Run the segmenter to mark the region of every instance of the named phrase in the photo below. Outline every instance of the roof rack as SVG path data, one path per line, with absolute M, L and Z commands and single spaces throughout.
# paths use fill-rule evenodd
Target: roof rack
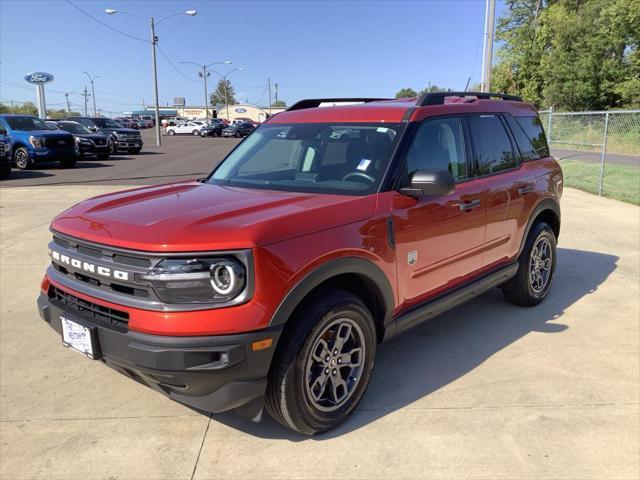
M 500 98 L 504 100 L 523 102 L 521 96 L 489 92 L 435 92 L 433 93 L 427 93 L 418 98 L 416 105 L 420 106 L 443 105 L 446 97 L 475 97 L 478 99 L 483 99 L 488 100 L 494 98 Z
M 319 107 L 323 103 L 343 103 L 352 102 L 367 103 L 377 101 L 392 100 L 388 98 L 319 98 L 317 99 L 304 99 L 297 102 L 288 108 L 287 111 L 299 110 Z

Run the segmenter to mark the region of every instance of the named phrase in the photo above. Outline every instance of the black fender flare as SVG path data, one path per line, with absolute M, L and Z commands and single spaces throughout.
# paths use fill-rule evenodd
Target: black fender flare
M 383 325 L 389 324 L 393 319 L 393 312 L 395 304 L 395 297 L 389 280 L 382 270 L 371 261 L 360 257 L 341 257 L 327 262 L 307 274 L 292 288 L 287 293 L 272 316 L 269 327 L 285 324 L 301 301 L 314 289 L 325 281 L 333 277 L 344 274 L 356 274 L 366 279 L 373 288 L 384 312 Z
M 518 259 L 524 249 L 530 231 L 536 220 L 540 215 L 542 213 L 547 210 L 552 211 L 557 218 L 558 222 L 558 233 L 561 222 L 561 215 L 560 206 L 557 199 L 548 197 L 537 204 L 529 218 L 517 255 Z

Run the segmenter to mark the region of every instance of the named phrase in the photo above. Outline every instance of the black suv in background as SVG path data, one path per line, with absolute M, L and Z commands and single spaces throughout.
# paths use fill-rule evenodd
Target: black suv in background
M 83 125 L 77 122 L 64 120 L 65 121 L 54 121 L 58 128 L 74 135 L 80 155 L 95 155 L 100 160 L 108 160 L 111 149 L 109 136 L 105 133 L 93 132 Z
M 132 154 L 136 154 L 140 152 L 143 146 L 143 141 L 139 131 L 131 128 L 125 128 L 111 118 L 99 117 L 70 117 L 66 120 L 71 120 L 79 123 L 83 125 L 93 132 L 99 132 L 108 135 L 110 139 L 110 154 L 115 154 L 120 150 L 125 150 Z
M 251 133 L 255 129 L 255 125 L 248 122 L 240 123 L 228 126 L 222 130 L 222 137 L 235 137 L 239 138 L 241 137 L 245 137 Z
M 7 135 L 6 129 L 0 128 L 0 179 L 9 177 L 11 173 L 11 169 L 13 161 L 12 156 L 12 144 L 11 140 Z

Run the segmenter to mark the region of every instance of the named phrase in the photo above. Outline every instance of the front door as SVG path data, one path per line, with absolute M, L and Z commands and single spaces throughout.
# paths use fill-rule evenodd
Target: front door
M 402 174 L 402 186 L 407 185 L 412 174 L 418 170 L 431 169 L 449 169 L 456 181 L 455 192 L 444 196 L 427 196 L 412 198 L 397 194 L 393 199 L 393 220 L 396 246 L 399 300 L 402 308 L 409 307 L 441 292 L 469 278 L 481 268 L 481 254 L 485 232 L 485 210 L 480 201 L 482 195 L 483 183 L 472 176 L 469 166 L 471 153 L 463 117 L 432 117 L 421 123 L 409 148 Z

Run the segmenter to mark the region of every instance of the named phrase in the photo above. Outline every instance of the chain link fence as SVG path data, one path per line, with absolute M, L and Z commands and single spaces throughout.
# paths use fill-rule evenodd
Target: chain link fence
M 573 187 L 596 194 L 635 204 L 640 206 L 640 110 L 627 110 L 606 112 L 563 112 L 543 111 L 539 112 L 552 153 L 559 161 L 562 167 L 566 186 Z

